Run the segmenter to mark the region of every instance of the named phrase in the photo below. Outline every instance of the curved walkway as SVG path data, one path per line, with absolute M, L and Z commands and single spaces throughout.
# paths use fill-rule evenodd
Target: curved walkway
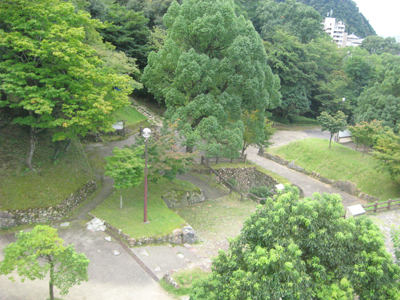
M 367 204 L 367 202 L 356 197 L 350 195 L 327 184 L 325 184 L 312 178 L 274 162 L 258 155 L 258 148 L 250 147 L 246 150 L 248 160 L 249 160 L 266 169 L 286 178 L 291 182 L 301 187 L 304 193 L 304 197 L 312 197 L 313 193 L 317 192 L 320 193 L 339 194 L 342 198 L 344 207 L 346 207 L 358 204 Z

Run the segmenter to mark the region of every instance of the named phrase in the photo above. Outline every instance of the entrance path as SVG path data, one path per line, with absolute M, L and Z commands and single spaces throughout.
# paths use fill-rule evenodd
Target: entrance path
M 316 180 L 303 174 L 288 168 L 265 158 L 258 155 L 258 148 L 250 147 L 246 150 L 248 160 L 249 160 L 266 169 L 286 178 L 291 182 L 301 187 L 304 193 L 304 197 L 312 197 L 312 194 L 316 192 L 320 193 L 339 194 L 342 198 L 344 207 L 346 207 L 358 204 L 368 204 L 365 200 L 358 199 L 357 197 L 352 196 L 333 187 Z

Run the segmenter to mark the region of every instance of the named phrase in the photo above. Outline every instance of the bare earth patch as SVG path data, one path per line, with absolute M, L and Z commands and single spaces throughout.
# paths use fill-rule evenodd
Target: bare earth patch
M 234 238 L 239 234 L 243 226 L 244 221 L 256 210 L 256 203 L 250 200 L 240 201 L 240 196 L 235 194 L 231 194 L 215 200 L 208 200 L 199 204 L 183 208 L 177 209 L 177 213 L 183 218 L 195 229 L 199 236 L 201 241 L 196 247 L 200 256 L 210 258 L 216 256 L 219 250 L 228 250 L 229 245 L 228 238 Z

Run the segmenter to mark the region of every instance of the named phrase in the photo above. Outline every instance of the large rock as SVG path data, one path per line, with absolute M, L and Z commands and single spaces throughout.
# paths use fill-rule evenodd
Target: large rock
M 288 163 L 287 166 L 289 168 L 299 172 L 304 172 L 305 170 L 305 169 L 297 165 L 296 165 L 294 161 L 292 161 Z
M 173 230 L 172 234 L 169 238 L 168 242 L 172 244 L 182 244 L 182 237 L 183 233 L 182 229 L 178 228 L 178 229 Z
M 192 244 L 197 242 L 198 240 L 198 238 L 195 231 L 192 227 L 188 225 L 183 228 L 183 243 Z
M 336 181 L 334 185 L 334 187 L 335 187 L 351 195 L 355 195 L 355 197 L 358 193 L 358 191 L 355 184 L 350 181 Z

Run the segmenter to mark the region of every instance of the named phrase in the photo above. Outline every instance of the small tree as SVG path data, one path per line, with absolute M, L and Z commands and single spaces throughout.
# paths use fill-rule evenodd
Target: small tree
M 349 127 L 349 131 L 351 132 L 353 140 L 355 139 L 357 144 L 360 143 L 364 145 L 363 156 L 365 155 L 366 148 L 367 146 L 371 146 L 373 144 L 374 138 L 378 133 L 382 132 L 383 129 L 381 125 L 383 121 L 379 121 L 375 120 L 371 122 L 370 123 L 365 121 L 362 122 L 353 126 Z
M 329 150 L 331 147 L 331 142 L 333 135 L 343 129 L 347 126 L 347 120 L 346 122 L 347 117 L 342 111 L 338 111 L 335 115 L 331 115 L 325 112 L 322 112 L 320 116 L 316 118 L 321 126 L 321 130 L 324 131 L 329 131 L 330 133 Z
M 166 178 L 172 181 L 175 178 L 177 174 L 182 174 L 189 170 L 197 153 L 184 153 L 179 151 L 182 144 L 182 140 L 175 131 L 177 125 L 169 125 L 169 129 L 167 130 L 160 136 L 156 134 L 152 137 L 148 139 L 148 172 L 149 180 L 156 182 L 162 177 Z M 144 143 L 144 139 L 140 139 L 131 147 L 135 149 Z
M 4 260 L 0 262 L 0 273 L 5 275 L 9 274 L 16 269 L 18 274 L 21 278 L 22 283 L 27 278 L 31 280 L 40 279 L 44 279 L 46 274 L 50 273 L 49 286 L 50 300 L 54 300 L 53 286 L 60 288 L 60 295 L 66 295 L 71 287 L 84 281 L 88 281 L 88 274 L 87 270 L 89 262 L 85 254 L 76 252 L 73 245 L 63 246 L 64 241 L 58 237 L 57 230 L 47 225 L 37 225 L 32 231 L 28 232 L 19 231 L 16 235 L 17 241 L 6 246 L 4 250 Z M 9 277 L 10 280 L 15 281 L 14 277 Z
M 251 145 L 257 144 L 260 147 L 266 146 L 267 147 L 271 145 L 269 140 L 275 132 L 275 128 L 272 128 L 272 123 L 267 119 L 265 119 L 264 128 L 260 128 L 256 123 L 259 123 L 259 118 L 263 116 L 259 114 L 258 110 L 250 112 L 246 111 L 242 111 L 242 118 L 244 125 L 243 142 L 242 153 L 240 154 L 244 155 L 245 150 Z
M 115 182 L 115 188 L 120 191 L 120 210 L 122 207 L 122 188 L 128 188 L 133 186 L 137 186 L 143 181 L 144 177 L 144 169 L 145 165 L 144 160 L 141 156 L 144 151 L 144 147 L 142 146 L 134 150 L 127 148 L 122 149 L 115 147 L 112 152 L 115 156 L 110 156 L 105 158 L 108 164 L 105 167 L 106 170 L 105 175 L 113 178 Z

